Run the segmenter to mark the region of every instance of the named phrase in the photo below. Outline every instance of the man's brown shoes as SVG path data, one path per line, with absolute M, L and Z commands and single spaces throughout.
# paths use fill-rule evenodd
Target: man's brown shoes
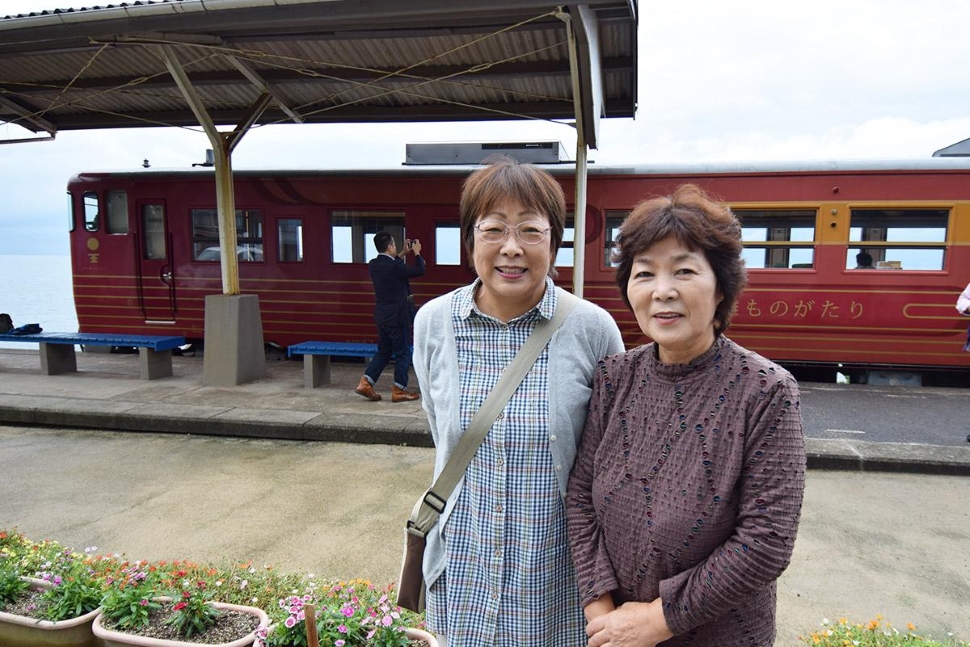
M 420 397 L 420 393 L 412 393 L 393 385 L 392 388 L 392 402 L 402 402 L 418 400 Z
M 366 378 L 362 376 L 359 383 L 355 389 L 356 393 L 372 401 L 378 401 L 382 400 L 382 396 L 376 392 L 370 382 Z

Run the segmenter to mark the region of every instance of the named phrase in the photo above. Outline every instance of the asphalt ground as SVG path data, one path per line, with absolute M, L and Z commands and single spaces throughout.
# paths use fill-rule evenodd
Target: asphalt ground
M 78 374 L 40 376 L 38 354 L 28 349 L 0 349 L 0 528 L 16 528 L 34 539 L 50 538 L 69 546 L 126 554 L 130 559 L 251 560 L 256 564 L 340 579 L 362 576 L 380 584 L 394 582 L 399 566 L 403 524 L 413 503 L 430 481 L 434 455 L 420 403 L 366 402 L 351 391 L 363 369 L 363 364 L 335 364 L 333 386 L 304 390 L 302 366 L 296 362 L 267 362 L 268 378 L 232 388 L 203 386 L 200 358 L 174 357 L 174 377 L 148 382 L 139 379 L 136 356 L 80 354 Z M 970 448 L 808 438 L 810 462 L 802 521 L 792 563 L 779 582 L 777 645 L 795 645 L 825 619 L 865 622 L 880 615 L 900 629 L 913 622 L 921 634 L 970 639 Z M 377 385 L 387 397 L 389 373 Z

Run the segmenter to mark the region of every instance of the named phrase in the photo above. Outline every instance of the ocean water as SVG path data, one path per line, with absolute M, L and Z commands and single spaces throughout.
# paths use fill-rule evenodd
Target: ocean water
M 9 313 L 16 327 L 29 323 L 38 323 L 45 331 L 58 332 L 77 332 L 78 324 L 73 298 L 71 264 L 69 256 L 0 255 L 0 312 Z M 0 342 L 0 348 L 36 348 L 35 344 Z

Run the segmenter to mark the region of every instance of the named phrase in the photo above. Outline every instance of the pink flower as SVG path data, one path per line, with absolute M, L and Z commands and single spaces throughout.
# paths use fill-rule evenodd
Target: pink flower
M 353 607 L 349 605 L 346 605 L 341 609 L 341 613 L 346 617 L 351 617 L 354 615 L 354 611 Z
M 297 622 L 297 621 L 292 615 L 285 620 L 284 624 L 287 628 L 291 628 L 295 626 Z
M 173 610 L 174 611 L 178 611 L 186 607 L 187 605 L 188 604 L 183 601 L 178 603 L 174 605 Z
M 382 618 L 381 623 L 383 626 L 388 627 L 392 625 L 393 624 L 393 620 L 390 615 L 386 615 Z
M 335 647 L 342 647 L 345 645 L 345 641 L 341 639 L 339 639 L 334 642 Z
M 338 626 L 338 632 L 343 633 L 348 633 L 348 627 L 342 624 Z
M 149 603 L 147 599 L 143 599 L 138 603 L 142 606 L 147 606 Z

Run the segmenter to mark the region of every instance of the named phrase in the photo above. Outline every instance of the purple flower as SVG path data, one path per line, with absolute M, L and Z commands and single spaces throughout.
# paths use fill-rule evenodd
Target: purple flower
M 342 647 L 345 645 L 345 641 L 341 639 L 337 639 L 334 643 L 335 647 Z
M 341 609 L 341 613 L 346 617 L 352 617 L 354 614 L 354 608 L 350 605 L 346 605 Z
M 347 632 L 348 634 L 348 626 L 342 624 L 338 626 L 338 632 L 346 634 Z

